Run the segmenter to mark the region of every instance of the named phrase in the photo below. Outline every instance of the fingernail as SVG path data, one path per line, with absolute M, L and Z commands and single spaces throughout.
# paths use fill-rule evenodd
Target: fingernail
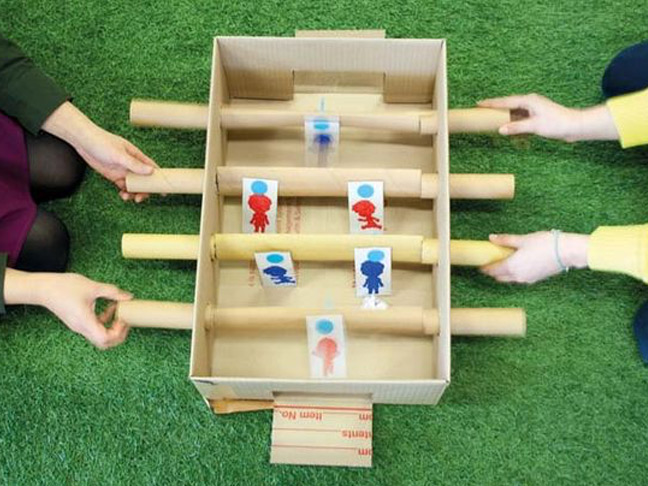
M 504 127 L 500 127 L 499 132 L 502 135 L 507 135 L 509 134 L 509 130 L 507 126 L 502 126 Z

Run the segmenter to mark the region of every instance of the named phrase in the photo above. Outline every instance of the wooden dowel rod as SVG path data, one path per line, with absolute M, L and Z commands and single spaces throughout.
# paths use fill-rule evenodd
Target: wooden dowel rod
M 207 129 L 208 111 L 207 105 L 147 100 L 132 100 L 130 111 L 131 124 L 142 126 L 157 126 L 171 128 Z M 429 135 L 437 133 L 438 123 L 437 113 L 431 110 L 427 111 L 375 113 L 325 113 L 338 116 L 342 126 L 371 129 L 381 129 Z M 228 129 L 261 129 L 303 125 L 305 116 L 317 115 L 317 112 L 302 112 L 282 110 L 247 108 L 232 105 L 222 107 L 220 113 L 222 127 Z M 448 111 L 448 125 L 450 133 L 470 133 L 496 131 L 502 125 L 510 121 L 510 111 L 485 108 L 454 109 Z
M 382 310 L 365 310 L 354 307 L 343 307 L 334 309 L 277 307 L 207 308 L 205 319 L 206 326 L 212 328 L 254 331 L 255 330 L 303 330 L 306 317 L 310 315 L 326 314 L 342 314 L 349 331 L 411 335 L 435 335 L 439 333 L 439 323 L 436 309 L 425 309 L 414 306 L 397 306 Z M 451 310 L 451 334 L 456 335 L 485 336 L 524 336 L 526 332 L 526 316 L 523 309 L 515 308 L 458 308 Z M 193 304 L 158 301 L 134 300 L 118 303 L 117 317 L 132 326 L 171 329 L 191 329 L 192 324 Z
M 432 238 L 426 239 L 416 235 L 370 235 L 332 234 L 213 234 L 211 241 L 213 259 L 224 260 L 254 260 L 254 252 L 289 251 L 295 261 L 354 261 L 354 248 L 369 247 L 391 247 L 393 262 L 432 264 L 438 263 L 438 241 Z M 198 256 L 199 235 L 129 234 L 124 234 L 122 238 L 122 253 L 125 258 L 142 259 L 196 260 Z M 506 258 L 513 253 L 512 249 L 495 245 L 487 241 L 450 240 L 450 259 L 452 265 L 469 266 L 483 266 Z
M 218 191 L 225 196 L 240 196 L 242 191 L 242 181 L 243 177 L 277 180 L 279 184 L 279 196 L 284 197 L 346 197 L 349 181 L 374 180 L 384 181 L 385 198 L 411 198 L 434 199 L 438 193 L 438 176 L 434 174 L 422 174 L 420 170 L 412 169 L 352 169 L 295 167 L 217 167 Z M 130 173 L 126 175 L 126 187 L 129 192 L 141 193 L 192 194 L 201 194 L 204 173 L 204 169 L 156 169 L 152 175 L 141 175 Z M 515 179 L 512 174 L 451 174 L 449 178 L 450 197 L 454 199 L 510 199 L 514 197 Z

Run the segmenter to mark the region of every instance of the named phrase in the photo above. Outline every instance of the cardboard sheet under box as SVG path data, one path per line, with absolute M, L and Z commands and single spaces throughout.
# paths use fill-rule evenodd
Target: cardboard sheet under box
M 446 55 L 444 40 L 217 37 L 214 46 L 200 236 L 200 242 L 191 353 L 191 379 L 206 400 L 238 399 L 273 400 L 277 393 L 366 394 L 375 403 L 436 404 L 450 380 L 448 135 L 447 122 Z M 391 199 L 385 207 L 386 232 L 390 234 L 415 234 L 439 239 L 439 256 L 437 265 L 393 264 L 392 295 L 385 299 L 393 306 L 414 306 L 438 310 L 439 334 L 434 336 L 390 335 L 349 331 L 347 336 L 348 378 L 337 380 L 310 380 L 305 330 L 247 332 L 207 326 L 205 320 L 207 306 L 228 307 L 284 306 L 319 309 L 328 314 L 338 306 L 359 306 L 353 286 L 353 263 L 297 262 L 298 287 L 270 290 L 260 286 L 255 268 L 248 262 L 214 262 L 210 257 L 210 236 L 214 233 L 240 233 L 241 198 L 219 196 L 215 175 L 217 166 L 304 166 L 304 136 L 300 128 L 281 128 L 270 130 L 223 130 L 220 123 L 220 111 L 227 106 L 316 112 L 324 96 L 327 109 L 363 113 L 386 113 L 392 111 L 438 110 L 437 135 L 425 136 L 350 128 L 342 130 L 337 167 L 392 168 L 411 168 L 438 174 L 438 196 L 435 200 Z M 278 232 L 336 234 L 349 232 L 346 200 L 328 198 L 279 199 Z M 312 84 L 313 73 L 335 73 Z
M 373 411 L 370 396 L 300 395 L 281 394 L 276 398 L 273 410 L 273 424 L 270 459 L 271 463 L 361 467 L 372 467 L 372 435 Z

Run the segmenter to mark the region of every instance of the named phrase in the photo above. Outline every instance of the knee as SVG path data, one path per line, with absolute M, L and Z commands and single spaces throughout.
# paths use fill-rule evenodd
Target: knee
M 77 190 L 81 183 L 85 172 L 86 164 L 73 147 L 62 140 L 44 132 L 37 137 L 28 135 L 26 140 L 30 169 L 30 179 L 33 197 L 38 202 L 68 197 Z
M 16 269 L 35 272 L 62 272 L 66 270 L 69 258 L 70 240 L 68 230 L 62 221 L 55 215 L 39 208 L 34 222 L 23 245 L 15 266 Z
M 610 62 L 605 71 L 602 80 L 602 89 L 603 93 L 606 98 L 612 97 L 641 90 L 648 87 L 648 42 L 644 42 L 632 46 L 622 51 Z

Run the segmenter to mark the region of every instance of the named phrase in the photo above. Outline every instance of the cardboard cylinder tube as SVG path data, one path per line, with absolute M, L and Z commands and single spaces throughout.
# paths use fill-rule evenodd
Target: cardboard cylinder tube
M 290 251 L 295 261 L 354 261 L 354 248 L 378 246 L 392 248 L 392 260 L 396 262 L 434 264 L 438 263 L 438 241 L 434 239 L 425 239 L 421 236 L 411 235 L 291 234 L 213 234 L 211 240 L 212 258 L 220 260 L 254 260 L 255 252 Z M 124 258 L 141 259 L 197 260 L 198 255 L 199 235 L 129 234 L 124 234 L 122 238 L 122 253 Z M 514 250 L 496 245 L 487 241 L 450 240 L 450 264 L 464 266 L 483 266 L 506 258 L 512 254 Z
M 130 106 L 130 121 L 132 125 L 141 126 L 186 129 L 206 129 L 208 120 L 208 106 L 203 104 L 133 99 Z
M 130 118 L 132 124 L 140 126 L 156 126 L 170 128 L 207 129 L 208 111 L 207 105 L 135 99 L 131 101 Z M 438 117 L 435 111 L 421 111 L 423 112 L 383 113 L 325 113 L 340 117 L 340 125 L 370 129 L 380 129 L 429 135 L 436 134 L 438 127 Z M 222 127 L 228 129 L 256 129 L 303 125 L 304 116 L 318 115 L 315 113 L 282 110 L 241 108 L 232 106 L 223 106 L 220 111 Z M 501 126 L 511 120 L 510 111 L 486 108 L 471 108 L 448 110 L 448 127 L 450 133 L 464 133 L 495 132 Z
M 206 308 L 205 325 L 210 328 L 224 328 L 241 331 L 303 329 L 306 317 L 323 313 L 342 314 L 350 332 L 380 333 L 408 335 L 437 335 L 439 331 L 438 315 L 436 309 L 425 309 L 414 306 L 397 306 L 382 310 L 365 310 L 354 307 L 344 307 L 331 310 L 283 307 Z M 526 332 L 526 317 L 523 309 L 515 308 L 459 308 L 451 310 L 451 331 L 453 335 L 523 337 Z M 158 301 L 134 300 L 118 303 L 117 317 L 132 326 L 171 329 L 191 329 L 192 324 L 193 304 Z
M 434 199 L 438 193 L 438 176 L 434 174 L 422 174 L 420 170 L 410 169 L 345 169 L 300 167 L 298 171 L 291 167 L 218 167 L 218 192 L 225 196 L 240 196 L 242 191 L 242 179 L 246 177 L 278 180 L 281 197 L 347 197 L 348 182 L 364 180 L 380 180 L 384 182 L 385 196 L 389 198 L 411 198 Z M 138 193 L 201 194 L 204 169 L 157 169 L 150 175 L 126 174 L 126 186 L 128 191 Z M 451 174 L 449 179 L 450 197 L 454 199 L 513 199 L 515 188 L 515 177 L 510 174 Z
M 202 194 L 202 189 L 204 174 L 204 169 L 155 169 L 153 173 L 149 175 L 140 175 L 130 172 L 126 175 L 126 190 L 133 193 L 185 194 Z
M 510 110 L 483 108 L 470 108 L 468 109 L 455 109 L 449 110 L 448 117 L 448 127 L 449 133 L 473 133 L 496 132 L 503 125 L 511 122 L 511 114 Z
M 287 251 L 291 252 L 292 258 L 297 261 L 354 261 L 354 248 L 378 246 L 392 248 L 392 261 L 398 262 L 421 263 L 421 250 L 423 237 L 415 235 L 366 235 L 344 234 L 213 234 L 212 239 L 212 255 L 214 259 L 225 260 L 254 260 L 254 252 Z
M 123 234 L 122 239 L 122 254 L 124 258 L 135 259 L 154 259 L 177 260 L 197 260 L 198 256 L 199 240 L 199 235 L 148 234 Z
M 513 249 L 496 245 L 488 241 L 460 240 L 450 240 L 450 259 L 452 265 L 465 266 L 483 266 L 503 260 L 513 254 Z

